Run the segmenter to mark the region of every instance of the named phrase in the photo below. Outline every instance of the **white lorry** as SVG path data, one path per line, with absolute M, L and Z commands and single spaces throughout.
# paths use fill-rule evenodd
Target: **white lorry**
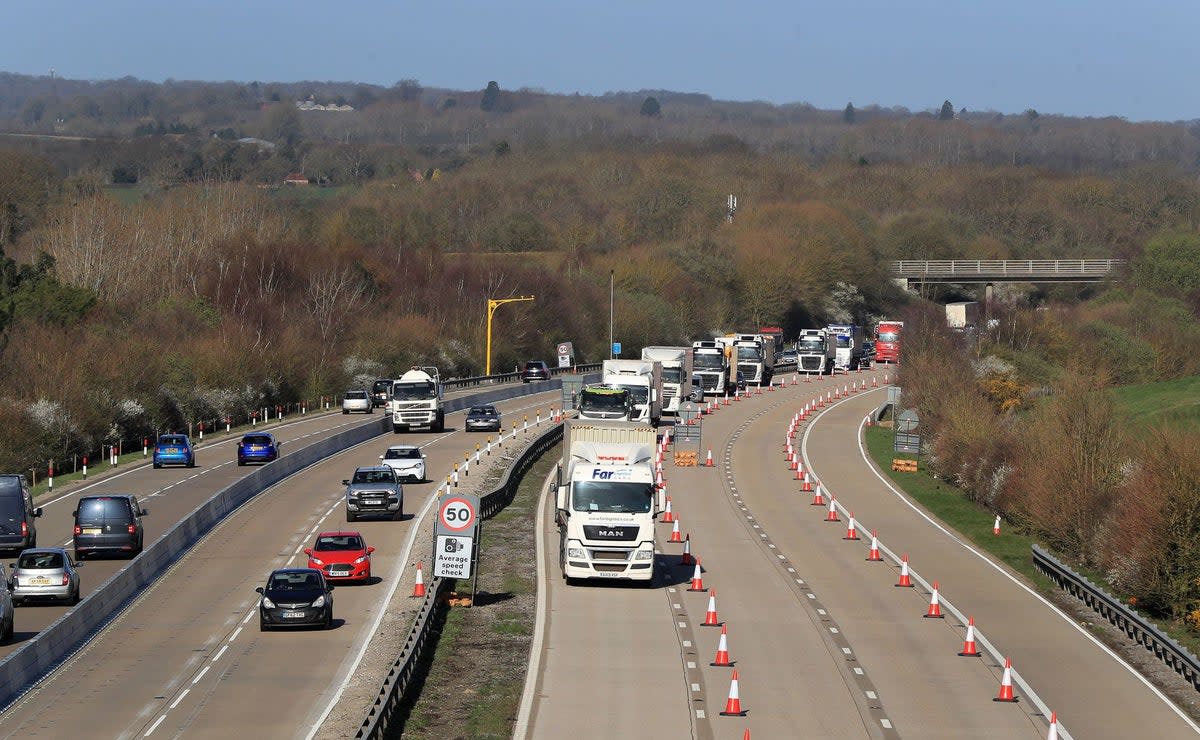
M 631 394 L 634 410 L 633 421 L 648 423 L 655 427 L 660 424 L 662 413 L 662 399 L 663 391 L 662 368 L 661 362 L 629 359 L 611 359 L 603 361 L 601 373 L 602 382 L 608 386 L 627 388 Z
M 560 565 L 563 577 L 570 584 L 573 579 L 629 579 L 652 585 L 655 568 L 655 518 L 665 505 L 665 491 L 654 486 L 655 428 L 645 424 L 622 422 L 602 422 L 569 419 L 564 428 L 563 459 L 558 471 L 555 518 L 560 532 Z
M 391 397 L 386 408 L 391 416 L 393 433 L 399 433 L 414 427 L 426 426 L 433 432 L 444 432 L 443 391 L 438 368 L 429 366 L 423 367 L 415 366 L 392 382 Z
M 864 359 L 863 334 L 861 327 L 854 325 L 841 325 L 831 324 L 826 327 L 827 331 L 836 337 L 836 347 L 835 368 L 846 372 L 858 370 Z
M 642 349 L 642 361 L 658 361 L 662 367 L 662 414 L 677 415 L 680 403 L 687 400 L 698 401 L 693 384 L 693 372 L 692 349 L 687 347 L 650 346 Z
M 832 374 L 836 355 L 836 337 L 824 329 L 803 329 L 800 334 L 797 343 L 797 362 L 798 372 L 822 375 L 827 374 Z
M 702 340 L 693 342 L 693 363 L 694 373 L 698 375 L 702 383 L 704 394 L 708 396 L 720 396 L 726 393 L 730 387 L 730 370 L 729 357 L 726 353 L 724 344 L 719 344 L 716 340 Z
M 627 388 L 611 386 L 603 384 L 586 385 L 580 390 L 576 405 L 579 419 L 592 420 L 629 421 L 634 414 L 632 396 Z
M 974 328 L 980 325 L 981 310 L 978 302 L 971 301 L 969 302 L 960 302 L 946 303 L 945 308 L 948 328 L 961 331 L 970 328 Z
M 747 385 L 756 385 L 762 387 L 769 384 L 773 375 L 774 363 L 774 341 L 757 334 L 737 334 L 733 346 L 736 359 L 737 370 L 742 372 Z M 769 340 L 771 350 L 767 349 Z

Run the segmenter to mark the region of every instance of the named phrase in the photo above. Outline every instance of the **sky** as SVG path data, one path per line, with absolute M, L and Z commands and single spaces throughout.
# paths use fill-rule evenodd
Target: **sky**
M 131 76 L 148 80 L 268 81 L 333 80 L 389 85 L 411 78 L 428 87 L 478 91 L 493 79 L 504 89 L 532 88 L 561 94 L 656 90 L 706 94 L 719 100 L 807 103 L 825 109 L 903 106 L 913 111 L 936 110 L 948 99 L 956 109 L 1020 113 L 1031 108 L 1045 114 L 1171 121 L 1200 119 L 1200 101 L 1193 76 L 1200 67 L 1200 0 L 744 0 L 740 2 L 697 0 L 508 1 L 270 0 L 79 0 L 75 2 L 6 0 L 0 8 L 0 71 L 93 80 Z

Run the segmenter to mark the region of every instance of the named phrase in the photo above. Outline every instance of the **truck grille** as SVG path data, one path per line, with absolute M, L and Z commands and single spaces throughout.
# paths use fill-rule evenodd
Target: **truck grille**
M 594 550 L 592 553 L 593 560 L 619 561 L 623 563 L 628 561 L 628 551 Z
M 703 374 L 701 377 L 702 386 L 705 391 L 715 391 L 717 388 L 718 380 L 718 376 L 714 374 Z
M 585 525 L 583 528 L 585 537 L 589 540 L 620 541 L 633 541 L 637 539 L 640 530 L 640 526 L 611 526 Z
M 820 370 L 822 365 L 822 357 L 816 356 L 802 356 L 799 359 L 801 369 L 815 371 Z

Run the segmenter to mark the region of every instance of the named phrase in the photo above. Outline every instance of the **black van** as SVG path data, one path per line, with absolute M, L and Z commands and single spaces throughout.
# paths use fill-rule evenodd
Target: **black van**
M 141 518 L 149 513 L 141 508 L 135 496 L 123 494 L 82 496 L 74 513 L 74 548 L 76 561 L 92 554 L 123 554 L 133 558 L 142 551 L 144 532 Z
M 2 474 L 0 478 L 0 553 L 8 554 L 17 553 L 24 549 L 37 546 L 37 532 L 34 520 L 42 515 L 42 508 L 34 508 L 32 496 L 24 476 L 19 474 Z

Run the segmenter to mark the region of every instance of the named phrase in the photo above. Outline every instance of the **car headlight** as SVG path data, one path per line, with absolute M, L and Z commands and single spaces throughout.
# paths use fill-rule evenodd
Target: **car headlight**
M 267 597 L 264 595 L 261 601 L 261 607 L 268 609 L 272 609 L 276 608 L 275 604 Z
M 311 562 L 317 565 L 322 566 L 324 565 L 324 562 L 318 558 L 309 556 L 311 557 L 310 558 Z
M 370 559 L 369 555 L 363 555 L 354 561 L 355 564 L 360 564 L 366 562 Z
M 312 608 L 321 608 L 325 606 L 326 601 L 326 597 L 323 595 L 317 598 L 312 604 Z
M 567 550 L 567 554 L 569 558 L 586 559 L 586 553 L 583 548 L 569 547 Z

